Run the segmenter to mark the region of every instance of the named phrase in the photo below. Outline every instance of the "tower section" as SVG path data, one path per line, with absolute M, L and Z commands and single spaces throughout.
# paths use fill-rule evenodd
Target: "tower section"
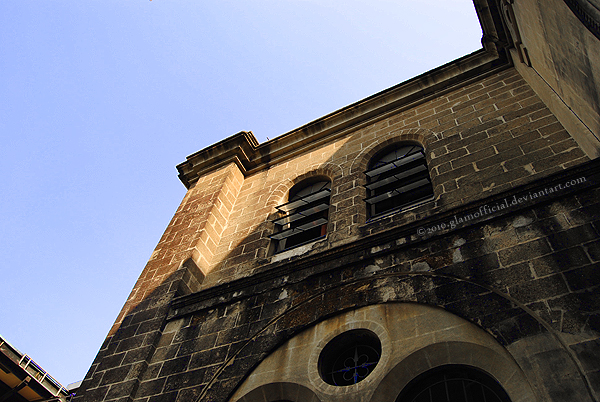
M 592 124 L 594 87 L 571 103 L 567 94 L 582 88 L 580 78 L 567 82 L 546 78 L 552 70 L 537 65 L 576 68 L 582 60 L 562 58 L 561 52 L 543 58 L 545 48 L 532 38 L 556 22 L 547 15 L 563 17 L 574 37 L 584 35 L 590 48 L 600 51 L 597 39 L 562 0 L 552 0 L 552 13 L 539 11 L 540 20 L 528 21 L 527 14 L 534 2 L 474 1 L 484 32 L 482 49 L 332 113 L 260 145 L 250 132 L 241 132 L 193 154 L 178 166 L 179 176 L 188 191 L 133 290 L 82 385 L 76 401 L 207 401 L 216 402 L 385 401 L 478 400 L 499 401 L 600 401 L 600 275 L 600 164 L 596 158 L 600 144 Z

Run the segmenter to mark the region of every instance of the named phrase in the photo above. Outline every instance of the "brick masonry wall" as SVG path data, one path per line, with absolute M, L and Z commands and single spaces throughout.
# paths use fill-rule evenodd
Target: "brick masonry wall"
M 219 176 L 212 178 L 210 184 L 206 187 L 218 189 L 215 193 L 211 194 L 210 207 L 197 219 L 200 224 L 199 228 L 200 232 L 199 239 L 196 243 L 193 250 L 192 257 L 196 264 L 202 271 L 205 274 L 211 270 L 213 257 L 218 251 L 218 246 L 231 218 L 232 211 L 243 182 L 243 175 L 236 165 L 230 165 L 225 175 Z M 199 183 L 199 189 L 205 190 L 205 184 Z
M 379 303 L 412 302 L 437 306 L 468 320 L 487 331 L 514 356 L 542 401 L 593 401 L 600 397 L 600 302 L 600 202 L 600 164 L 594 163 L 591 170 L 573 170 L 530 186 L 499 194 L 418 224 L 393 230 L 374 241 L 361 241 L 315 257 L 271 264 L 269 272 L 179 299 L 174 304 L 162 339 L 136 396 L 136 401 L 226 401 L 256 365 L 282 343 L 308 326 L 346 310 Z M 576 179 L 586 176 L 586 183 L 513 206 L 499 215 L 482 217 L 452 230 L 441 230 L 429 235 L 419 236 L 419 227 L 432 227 L 459 214 L 473 213 L 485 205 L 493 205 Z
M 285 202 L 289 188 L 310 175 L 323 175 L 332 179 L 332 197 L 327 241 L 315 244 L 314 251 L 346 242 L 391 226 L 406 224 L 438 212 L 548 175 L 588 160 L 577 144 L 514 69 L 509 69 L 359 129 L 332 143 L 306 152 L 245 179 L 232 213 L 229 227 L 225 230 L 216 256 L 214 273 L 206 278 L 204 288 L 250 274 L 269 259 L 270 236 L 274 230 L 271 220 L 275 218 L 275 207 Z M 365 171 L 371 157 L 386 146 L 399 141 L 412 141 L 422 144 L 426 152 L 436 200 L 412 211 L 389 216 L 365 231 L 366 209 Z
M 197 291 L 204 277 L 203 269 L 208 269 L 210 257 L 228 216 L 239 187 L 241 174 L 236 166 L 232 164 L 203 177 L 186 195 L 142 273 L 84 380 L 75 401 L 127 400 L 134 394 L 162 335 L 169 304 L 173 297 L 187 294 Z M 204 253 L 200 259 L 196 255 L 199 251 Z
M 340 308 L 382 302 L 381 295 L 395 289 L 398 299 L 441 305 L 470 320 L 481 319 L 505 346 L 527 336 L 558 329 L 552 320 L 547 328 L 531 317 L 530 311 L 557 316 L 559 311 L 573 311 L 567 300 L 550 302 L 524 299 L 522 308 L 511 307 L 485 284 L 443 277 L 433 278 L 423 274 L 381 282 L 382 291 L 376 281 L 368 285 L 369 291 L 359 292 L 351 287 L 325 294 L 304 309 L 274 325 L 266 325 L 289 307 L 332 283 L 343 283 L 359 275 L 355 263 L 369 256 L 365 251 L 336 256 L 337 267 L 313 264 L 331 272 L 321 277 L 306 278 L 286 290 L 288 296 L 280 300 L 283 277 L 277 279 L 276 290 L 266 291 L 272 282 L 246 284 L 249 289 L 258 293 L 242 302 L 213 304 L 181 319 L 166 322 L 173 298 L 246 278 L 251 281 L 287 261 L 280 255 L 268 255 L 275 207 L 285 202 L 289 188 L 305 178 L 320 174 L 333 180 L 328 237 L 303 252 L 303 257 L 330 255 L 328 250 L 343 250 L 364 239 L 378 248 L 385 234 L 416 222 L 540 179 L 586 161 L 585 155 L 514 69 L 508 69 L 355 130 L 327 144 L 298 151 L 298 155 L 245 178 L 234 163 L 205 176 L 190 189 L 165 232 L 86 377 L 76 401 L 159 400 L 224 400 L 253 365 L 267 352 L 303 326 L 334 313 Z M 503 257 L 504 247 L 487 242 L 484 228 L 462 237 L 470 246 L 459 246 L 463 261 L 454 261 L 446 248 L 433 252 L 440 240 L 398 252 L 397 257 L 386 257 L 390 274 L 423 270 L 448 270 L 459 266 L 467 272 L 480 270 L 508 276 L 497 291 L 530 293 L 527 286 L 544 290 L 550 286 L 565 297 L 574 292 L 565 274 L 553 265 L 546 274 L 531 267 L 529 277 L 523 261 Z M 371 156 L 396 141 L 416 141 L 425 147 L 436 199 L 413 210 L 367 222 L 363 173 Z M 537 252 L 540 258 L 561 251 L 546 238 L 521 238 L 517 247 L 523 242 L 525 252 Z M 471 296 L 492 306 L 494 310 L 468 311 Z M 586 251 L 581 258 L 590 276 L 594 252 Z M 398 282 L 412 288 L 413 300 L 402 297 Z M 584 320 L 562 312 L 559 324 Z M 596 223 L 587 220 L 586 233 L 597 233 Z M 595 309 L 585 316 L 591 326 L 597 318 Z M 498 241 L 508 244 L 513 238 L 500 234 Z M 257 349 L 247 347 L 249 336 Z M 506 308 L 506 315 L 498 315 L 496 310 Z M 595 373 L 593 364 L 587 368 Z

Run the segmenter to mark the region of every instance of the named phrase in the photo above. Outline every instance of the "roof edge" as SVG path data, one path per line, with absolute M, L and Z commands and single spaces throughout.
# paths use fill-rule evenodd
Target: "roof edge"
M 245 176 L 283 161 L 311 148 L 333 140 L 351 130 L 355 130 L 363 126 L 384 118 L 388 115 L 413 107 L 443 93 L 448 92 L 470 80 L 478 79 L 508 67 L 512 65 L 506 49 L 510 45 L 503 28 L 494 0 L 474 0 L 475 6 L 484 33 L 482 39 L 483 48 L 475 52 L 455 60 L 342 108 L 261 144 L 250 131 L 243 131 L 188 156 L 185 161 L 177 166 L 180 179 L 188 190 L 202 175 L 234 162 Z

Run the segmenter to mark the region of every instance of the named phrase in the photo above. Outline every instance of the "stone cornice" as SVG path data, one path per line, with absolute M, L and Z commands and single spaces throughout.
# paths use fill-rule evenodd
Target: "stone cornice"
M 195 153 L 187 157 L 187 161 L 178 165 L 179 178 L 188 189 L 201 176 L 206 173 L 217 169 L 232 162 L 236 164 L 242 172 L 246 172 L 250 162 L 255 159 L 256 154 L 259 144 L 252 132 L 246 132 L 242 131 L 221 141 Z
M 188 156 L 186 161 L 178 165 L 179 178 L 188 189 L 199 177 L 224 165 L 232 162 L 236 163 L 245 176 L 280 162 L 346 134 L 348 130 L 355 130 L 384 118 L 391 114 L 410 108 L 453 89 L 471 80 L 491 74 L 509 66 L 508 59 L 495 52 L 481 50 L 459 59 L 327 115 L 260 145 L 251 132 L 240 132 L 220 142 Z
M 566 4 L 582 23 L 596 38 L 600 39 L 600 1 L 596 0 L 563 0 Z
M 260 144 L 251 132 L 241 132 L 191 155 L 182 163 L 177 166 L 180 179 L 188 189 L 199 177 L 226 164 L 236 163 L 244 175 L 251 174 L 292 157 L 344 135 L 350 130 L 355 130 L 403 110 L 411 108 L 432 98 L 448 92 L 461 85 L 501 70 L 511 65 L 505 48 L 509 45 L 493 0 L 477 0 L 475 4 L 484 34 L 482 41 L 484 48 L 352 104 L 313 121 L 264 143 Z

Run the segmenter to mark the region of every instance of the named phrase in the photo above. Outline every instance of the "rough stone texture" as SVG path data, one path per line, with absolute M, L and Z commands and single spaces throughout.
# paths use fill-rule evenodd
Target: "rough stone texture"
M 480 328 L 440 309 L 412 303 L 385 303 L 366 307 L 343 313 L 309 328 L 289 340 L 259 364 L 248 379 L 237 390 L 230 400 L 247 402 L 264 400 L 256 395 L 256 390 L 267 389 L 277 383 L 285 390 L 293 383 L 312 391 L 318 400 L 343 401 L 379 400 L 394 401 L 404 386 L 416 376 L 440 363 L 471 364 L 472 360 L 482 360 L 481 355 L 489 356 L 487 370 L 505 386 L 509 394 L 534 396 L 530 385 L 524 391 L 509 380 L 517 375 L 523 384 L 528 382 L 508 353 Z M 382 344 L 382 357 L 368 377 L 355 386 L 335 387 L 320 380 L 317 362 L 325 344 L 338 334 L 353 328 L 365 328 L 377 334 Z
M 598 39 L 578 19 L 566 3 L 577 3 L 570 0 L 547 0 L 543 3 L 535 0 L 523 0 L 513 4 L 516 17 L 516 28 L 512 28 L 512 32 L 518 32 L 522 44 L 519 48 L 526 52 L 526 63 L 517 63 L 517 67 L 522 74 L 527 76 L 537 92 L 545 94 L 544 99 L 554 113 L 562 119 L 565 126 L 575 134 L 582 148 L 591 156 L 599 156 L 600 148 L 592 133 L 597 136 L 600 131 L 600 121 L 597 114 L 600 109 L 600 99 L 598 95 L 598 89 L 600 81 L 600 54 L 595 50 L 598 46 Z M 547 91 L 549 85 L 553 90 Z M 577 118 L 571 112 L 575 111 Z
M 89 385 L 84 400 L 117 400 L 126 395 L 135 400 L 186 400 L 192 395 L 203 400 L 226 401 L 259 362 L 279 346 L 306 328 L 343 311 L 381 303 L 406 302 L 437 306 L 482 328 L 511 353 L 543 400 L 562 400 L 566 392 L 587 401 L 586 384 L 596 392 L 595 380 L 600 374 L 600 366 L 595 358 L 600 328 L 599 283 L 596 276 L 600 213 L 597 162 L 585 164 L 508 191 L 492 193 L 485 198 L 476 195 L 470 203 L 449 208 L 410 224 L 395 224 L 391 216 L 383 231 L 380 219 L 360 225 L 360 238 L 352 242 L 267 264 L 254 273 L 196 293 L 180 291 L 182 279 L 188 269 L 175 270 L 156 298 L 148 297 L 128 314 L 119 328 L 105 343 L 86 381 Z M 531 350 L 541 336 L 553 341 L 543 343 L 547 350 L 536 352 Z M 505 209 L 476 217 L 477 212 L 507 204 Z
M 597 280 L 585 281 L 580 275 L 593 275 L 595 264 L 589 252 L 599 240 L 598 225 L 600 214 L 598 180 L 600 167 L 593 163 L 583 168 L 552 176 L 541 182 L 500 194 L 412 225 L 399 226 L 384 235 L 379 235 L 374 248 L 370 238 L 309 258 L 300 256 L 273 264 L 263 273 L 177 299 L 157 347 L 135 400 L 177 391 L 177 400 L 183 401 L 191 393 L 205 400 L 226 401 L 261 361 L 306 328 L 328 318 L 332 320 L 343 311 L 382 303 L 407 302 L 436 306 L 466 320 L 491 335 L 499 347 L 504 346 L 517 362 L 540 400 L 566 400 L 566 395 L 577 395 L 577 401 L 593 400 L 586 387 L 596 387 L 595 380 L 600 373 L 598 350 L 600 284 Z M 533 193 L 586 176 L 586 181 L 560 193 L 554 193 L 512 206 L 498 215 L 484 216 L 451 229 L 422 236 L 417 235 L 419 228 L 439 225 L 436 221 L 467 215 L 489 205 Z M 443 337 L 430 335 L 427 326 L 439 327 L 440 321 L 431 320 L 404 327 L 408 337 L 418 337 L 417 345 L 439 342 Z
M 162 335 L 170 302 L 174 297 L 197 291 L 208 269 L 211 256 L 222 230 L 223 221 L 227 219 L 238 187 L 240 173 L 235 165 L 229 165 L 205 177 L 193 189 L 189 190 L 151 257 L 84 380 L 77 400 L 119 400 L 132 397 L 137 391 L 141 380 L 145 374 L 150 360 L 165 339 Z M 200 250 L 202 258 L 196 257 Z
M 577 71 L 563 84 L 559 79 L 570 71 L 551 72 L 564 61 L 564 48 L 552 50 L 547 65 L 538 76 L 515 57 L 522 44 L 507 52 L 511 36 L 502 31 L 501 12 L 493 1 L 474 0 L 484 28 L 484 49 L 325 117 L 260 146 L 249 132 L 238 134 L 193 155 L 178 168 L 188 192 L 139 279 L 84 380 L 75 401 L 227 401 L 326 400 L 343 391 L 330 391 L 321 381 L 313 358 L 326 340 L 354 324 L 374 330 L 389 346 L 413 340 L 414 354 L 389 354 L 377 377 L 342 392 L 362 401 L 368 386 L 374 402 L 394 399 L 400 391 L 399 378 L 406 382 L 428 367 L 450 363 L 470 364 L 492 374 L 511 394 L 512 401 L 600 401 L 600 274 L 600 161 L 589 159 L 598 143 L 572 119 L 588 119 L 596 101 L 583 91 L 570 108 L 557 112 L 555 95 L 575 94 L 583 79 Z M 367 215 L 365 170 L 376 153 L 397 142 L 419 143 L 425 150 L 435 200 L 406 210 L 372 218 Z M 290 188 L 307 178 L 326 177 L 332 182 L 327 238 L 274 255 L 270 239 L 277 206 L 286 202 Z M 527 47 L 539 51 L 532 60 L 542 58 L 557 32 L 540 42 L 540 26 L 554 26 L 557 6 L 543 12 L 529 0 L 514 5 L 518 13 L 535 9 L 540 18 L 522 26 L 527 32 Z M 402 326 L 374 321 L 377 311 L 397 309 L 405 309 Z M 544 74 L 555 74 L 556 93 L 538 82 Z M 513 363 L 496 367 L 492 364 L 498 355 Z M 582 53 L 580 47 L 570 68 L 575 68 Z M 287 365 L 277 363 L 301 353 Z
M 348 241 L 357 236 L 374 233 L 402 224 L 410 223 L 418 218 L 531 181 L 563 169 L 567 164 L 588 159 L 574 141 L 514 69 L 509 69 L 408 110 L 360 129 L 328 145 L 323 146 L 245 178 L 219 246 L 214 269 L 203 284 L 204 288 L 251 274 L 271 258 L 268 254 L 276 206 L 284 203 L 288 191 L 296 183 L 309 176 L 324 175 L 333 180 L 328 240 L 312 246 L 313 252 Z M 436 196 L 435 202 L 405 213 L 379 218 L 377 225 L 365 225 L 367 218 L 363 200 L 366 196 L 364 171 L 371 157 L 385 146 L 398 141 L 417 141 L 424 145 Z

